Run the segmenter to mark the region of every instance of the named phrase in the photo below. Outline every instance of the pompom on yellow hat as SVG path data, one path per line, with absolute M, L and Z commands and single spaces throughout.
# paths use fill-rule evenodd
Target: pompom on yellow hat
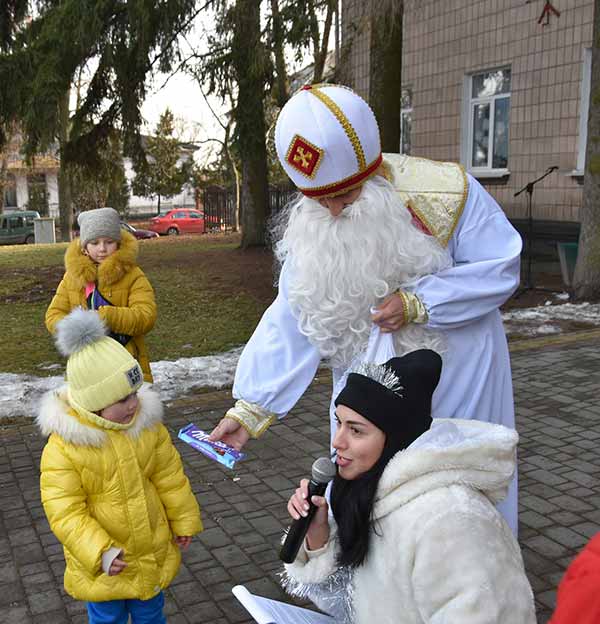
M 382 157 L 379 128 L 374 114 L 366 102 L 352 90 L 340 85 L 321 84 L 304 87 L 289 99 L 281 111 L 276 122 L 275 141 L 278 157 L 284 170 L 298 189 L 305 195 L 316 199 L 340 195 L 358 187 L 375 174 L 382 163 Z
M 120 401 L 140 388 L 143 383 L 143 375 L 140 365 L 126 349 L 115 340 L 107 336 L 108 329 L 96 311 L 87 310 L 76 308 L 56 325 L 56 346 L 62 354 L 68 357 L 66 372 L 69 400 L 74 409 L 95 413 Z

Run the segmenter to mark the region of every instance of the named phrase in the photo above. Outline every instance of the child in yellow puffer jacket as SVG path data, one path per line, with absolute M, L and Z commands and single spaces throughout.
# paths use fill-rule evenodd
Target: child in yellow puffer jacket
M 66 564 L 64 583 L 66 591 L 76 599 L 87 601 L 89 623 L 126 622 L 130 613 L 133 622 L 164 623 L 162 590 L 170 584 L 178 571 L 181 559 L 179 549 L 188 547 L 194 534 L 202 530 L 199 507 L 184 472 L 181 460 L 162 421 L 162 405 L 157 395 L 145 386 L 140 365 L 122 345 L 106 335 L 108 330 L 97 312 L 77 309 L 58 323 L 56 339 L 59 350 L 68 357 L 66 386 L 45 394 L 37 420 L 42 433 L 49 436 L 41 461 L 41 498 L 51 529 L 63 545 Z
M 109 328 L 110 336 L 122 344 L 140 363 L 146 381 L 152 383 L 149 356 L 144 337 L 153 327 L 156 321 L 157 311 L 153 288 L 137 263 L 138 243 L 134 236 L 121 229 L 120 216 L 114 208 L 106 207 L 82 212 L 79 216 L 80 236 L 69 244 L 65 254 L 65 264 L 66 272 L 46 312 L 45 321 L 48 330 L 54 334 L 57 323 L 76 307 L 98 310 L 100 316 Z

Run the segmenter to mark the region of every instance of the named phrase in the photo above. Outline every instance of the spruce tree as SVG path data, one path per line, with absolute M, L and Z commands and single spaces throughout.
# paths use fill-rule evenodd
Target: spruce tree
M 140 134 L 142 123 L 140 108 L 146 96 L 146 79 L 154 71 L 169 72 L 178 56 L 177 38 L 191 27 L 193 19 L 205 7 L 194 0 L 164 0 L 160 2 L 133 2 L 126 0 L 40 0 L 31 1 L 32 17 L 25 19 L 28 3 L 23 0 L 8 0 L 0 5 L 0 84 L 5 86 L 0 91 L 0 150 L 7 139 L 6 129 L 17 122 L 23 135 L 25 151 L 28 159 L 58 142 L 61 167 L 59 174 L 59 191 L 62 235 L 65 240 L 69 237 L 72 214 L 70 196 L 72 166 L 100 167 L 99 153 L 116 128 L 122 133 L 124 153 L 135 161 L 143 158 Z M 89 84 L 73 116 L 69 110 L 69 94 L 75 77 L 82 68 L 87 68 L 90 74 Z
M 146 197 L 158 197 L 157 213 L 160 214 L 161 197 L 171 197 L 181 191 L 185 182 L 189 179 L 193 162 L 191 161 L 179 163 L 180 155 L 180 143 L 173 135 L 174 129 L 174 120 L 172 112 L 167 108 L 160 118 L 154 135 L 147 138 L 145 150 L 146 157 L 142 163 L 138 162 L 138 167 L 132 184 L 132 188 L 135 194 Z

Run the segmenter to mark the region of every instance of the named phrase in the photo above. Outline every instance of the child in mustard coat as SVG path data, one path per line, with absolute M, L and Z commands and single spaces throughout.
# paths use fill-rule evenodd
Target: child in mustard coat
M 71 242 L 65 254 L 65 264 L 66 272 L 46 312 L 45 322 L 48 330 L 53 334 L 57 323 L 76 307 L 96 309 L 109 328 L 112 337 L 125 346 L 141 365 L 145 381 L 152 382 L 149 358 L 144 337 L 155 325 L 157 310 L 153 289 L 142 270 L 137 265 L 138 242 L 131 234 L 122 230 L 118 211 L 108 207 L 83 212 L 79 215 L 80 237 Z
M 86 601 L 90 623 L 109 622 L 126 622 L 131 613 L 133 623 L 164 624 L 162 589 L 169 585 L 178 571 L 181 559 L 180 548 L 187 548 L 194 534 L 202 530 L 199 507 L 183 470 L 181 460 L 162 421 L 162 405 L 157 395 L 144 385 L 140 365 L 119 343 L 106 335 L 107 329 L 97 312 L 77 309 L 57 324 L 57 346 L 67 356 L 67 385 L 44 396 L 37 422 L 43 434 L 49 436 L 41 461 L 41 499 L 52 531 L 63 545 L 66 564 L 64 583 L 67 593 L 77 599 Z

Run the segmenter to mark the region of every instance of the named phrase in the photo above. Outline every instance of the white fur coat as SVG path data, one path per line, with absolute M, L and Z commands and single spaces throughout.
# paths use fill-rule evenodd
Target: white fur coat
M 337 594 L 352 597 L 350 611 L 354 624 L 536 624 L 532 591 L 525 573 L 519 546 L 494 504 L 504 497 L 515 467 L 516 432 L 501 426 L 476 421 L 434 419 L 432 429 L 391 460 L 381 477 L 373 511 L 376 527 L 372 535 L 367 560 L 354 573 L 350 588 Z M 303 549 L 294 563 L 285 567 L 292 592 L 309 597 L 322 606 L 335 604 L 335 597 L 325 595 L 332 586 L 331 575 L 337 571 L 335 529 L 332 525 L 331 539 L 321 550 L 309 552 Z

